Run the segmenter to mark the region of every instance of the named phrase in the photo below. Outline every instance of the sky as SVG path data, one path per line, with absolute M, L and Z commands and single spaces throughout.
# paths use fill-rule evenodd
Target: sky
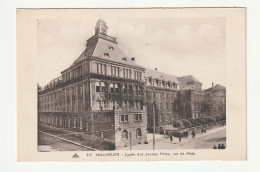
M 213 81 L 215 85 L 218 84 L 225 85 L 225 47 L 226 33 L 225 18 L 201 17 L 145 17 L 145 18 L 130 16 L 104 16 L 101 18 L 106 21 L 108 28 L 108 35 L 117 38 L 119 47 L 130 57 L 135 57 L 136 63 L 145 67 L 153 69 L 157 67 L 159 71 L 179 77 L 179 76 L 192 75 L 202 82 L 202 89 L 210 88 Z M 37 55 L 38 83 L 43 86 L 56 77 L 60 76 L 60 72 L 70 66 L 73 62 L 85 49 L 86 40 L 95 34 L 94 30 L 96 22 L 100 17 L 100 14 L 93 17 L 62 19 L 64 18 L 46 19 L 42 19 L 38 20 L 37 35 Z

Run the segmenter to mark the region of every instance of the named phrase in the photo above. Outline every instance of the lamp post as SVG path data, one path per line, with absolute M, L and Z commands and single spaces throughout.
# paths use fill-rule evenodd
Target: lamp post
M 153 105 L 153 150 L 155 150 L 155 116 L 154 107 L 154 103 Z
M 132 138 L 132 134 L 130 130 L 129 134 L 130 138 L 130 150 L 132 150 L 131 140 Z

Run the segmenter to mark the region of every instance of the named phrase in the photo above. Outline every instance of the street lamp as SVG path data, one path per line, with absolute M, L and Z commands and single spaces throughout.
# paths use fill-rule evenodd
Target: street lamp
M 131 140 L 132 138 L 132 134 L 130 130 L 129 134 L 130 138 L 130 150 L 132 150 Z
M 153 105 L 153 150 L 155 150 L 155 116 L 154 107 L 154 103 Z

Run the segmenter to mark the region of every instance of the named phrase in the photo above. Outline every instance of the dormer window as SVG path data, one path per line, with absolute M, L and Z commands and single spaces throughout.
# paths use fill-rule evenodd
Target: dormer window
M 126 57 L 123 57 L 122 60 L 127 61 Z
M 109 53 L 104 53 L 104 57 L 105 56 L 111 57 L 109 55 Z
M 109 46 L 109 51 L 111 48 L 114 52 L 114 50 L 113 46 Z

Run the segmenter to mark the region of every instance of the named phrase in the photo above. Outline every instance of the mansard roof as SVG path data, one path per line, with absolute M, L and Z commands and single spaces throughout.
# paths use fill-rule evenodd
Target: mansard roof
M 171 75 L 160 72 L 159 71 L 146 68 L 145 70 L 144 77 L 150 78 L 148 77 L 150 77 L 154 79 L 164 80 L 167 81 L 174 82 L 178 84 L 179 84 L 179 82 L 176 76 Z
M 203 84 L 193 76 L 192 75 L 188 75 L 186 76 L 178 77 L 179 82 L 183 85 L 188 85 L 192 83 L 196 83 Z
M 141 68 L 143 68 L 142 66 L 138 65 L 127 55 L 120 49 L 116 40 L 116 38 L 102 34 L 103 33 L 98 33 L 95 35 L 87 40 L 86 48 L 80 56 L 72 63 L 70 67 L 63 71 L 65 71 L 75 66 L 85 59 L 89 57 L 93 57 L 98 58 L 105 60 L 133 66 Z

